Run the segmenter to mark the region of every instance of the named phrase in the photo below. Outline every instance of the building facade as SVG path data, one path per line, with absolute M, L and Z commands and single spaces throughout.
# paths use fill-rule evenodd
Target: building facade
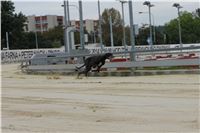
M 25 31 L 29 32 L 33 31 L 31 32 L 41 32 L 41 33 L 49 30 L 50 29 L 60 25 L 63 25 L 63 16 L 49 15 L 42 16 L 38 16 L 32 15 L 34 16 L 27 16 L 27 23 L 25 29 Z
M 89 33 L 93 32 L 98 30 L 98 20 L 86 19 L 87 20 L 83 20 L 83 25 L 85 30 Z M 78 20 L 71 20 L 71 26 L 75 26 L 78 30 L 80 27 L 80 21 Z
M 25 31 L 30 32 L 42 32 L 40 33 L 47 31 L 52 28 L 57 27 L 55 26 L 60 26 L 64 25 L 64 17 L 62 16 L 51 15 L 39 16 L 31 15 L 33 16 L 27 16 L 27 22 L 25 27 Z M 90 33 L 97 32 L 98 26 L 98 20 L 87 19 L 83 21 L 85 31 L 86 29 L 88 33 Z M 78 20 L 71 20 L 70 22 L 71 26 L 75 26 L 78 29 L 80 29 L 80 21 Z

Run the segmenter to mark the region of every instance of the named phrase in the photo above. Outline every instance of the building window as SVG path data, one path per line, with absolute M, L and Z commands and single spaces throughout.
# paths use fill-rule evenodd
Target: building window
M 40 20 L 36 20 L 35 22 L 36 24 L 40 24 Z
M 42 20 L 43 25 L 44 24 L 47 23 L 47 20 Z
M 41 28 L 40 27 L 36 27 L 36 31 L 39 32 L 41 32 Z
M 43 31 L 47 31 L 47 27 L 43 27 Z

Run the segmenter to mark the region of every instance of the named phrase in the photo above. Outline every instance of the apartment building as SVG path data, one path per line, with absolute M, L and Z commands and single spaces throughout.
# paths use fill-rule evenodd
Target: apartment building
M 25 31 L 29 32 L 31 31 L 36 32 L 34 31 L 40 32 L 44 32 L 59 25 L 64 25 L 64 17 L 62 16 L 51 15 L 39 16 L 31 15 L 33 16 L 27 16 L 27 20 L 28 20 L 25 27 Z M 89 31 L 87 32 L 90 33 L 96 31 L 97 31 L 98 27 L 98 20 L 87 19 L 83 21 L 83 23 L 85 30 Z M 80 27 L 80 21 L 78 20 L 73 20 L 70 22 L 72 26 L 75 26 L 78 30 Z
M 88 33 L 90 33 L 96 31 L 97 31 L 98 27 L 98 22 L 99 24 L 98 20 L 86 19 L 87 20 L 83 20 L 83 25 L 85 29 L 85 31 L 86 29 Z M 71 20 L 71 26 L 75 26 L 78 30 L 80 27 L 80 21 L 78 20 Z
M 42 16 L 38 16 L 32 15 L 34 16 L 27 16 L 27 23 L 25 29 L 25 31 L 29 32 L 31 31 L 44 32 L 49 30 L 50 29 L 55 27 L 59 25 L 63 25 L 63 16 L 49 15 Z

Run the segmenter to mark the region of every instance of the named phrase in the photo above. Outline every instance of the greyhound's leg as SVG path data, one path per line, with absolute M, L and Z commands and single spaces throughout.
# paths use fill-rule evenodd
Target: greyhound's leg
M 85 70 L 81 71 L 79 71 L 77 77 L 78 80 L 80 75 L 85 73 Z
M 88 73 L 91 69 L 91 67 L 86 67 L 85 71 L 84 72 L 86 77 L 88 77 Z
M 102 61 L 100 65 L 98 66 L 97 71 L 98 72 L 100 72 L 100 68 L 105 64 L 105 61 Z

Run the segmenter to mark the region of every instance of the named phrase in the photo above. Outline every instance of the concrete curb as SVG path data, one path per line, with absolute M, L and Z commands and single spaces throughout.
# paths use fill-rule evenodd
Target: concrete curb
M 141 76 L 156 75 L 166 75 L 181 74 L 200 74 L 200 70 L 198 69 L 194 69 L 196 70 L 141 70 L 129 71 L 113 72 L 106 72 L 94 73 L 90 73 L 90 76 Z
M 102 71 L 98 73 L 94 72 L 90 72 L 89 75 L 89 76 L 96 77 L 113 76 L 142 76 L 159 75 L 166 75 L 183 74 L 200 74 L 200 69 L 191 69 L 185 70 L 187 69 L 183 69 L 179 70 L 134 70 L 130 71 L 132 70 L 118 71 Z M 59 71 L 55 72 L 51 71 L 39 71 L 35 72 L 35 71 L 33 72 L 29 71 L 31 72 L 26 72 L 24 73 L 31 74 L 35 74 L 40 75 L 40 74 L 44 75 L 44 74 L 48 75 L 51 74 L 68 75 L 68 76 L 77 75 L 77 73 L 75 72 L 69 72 Z

